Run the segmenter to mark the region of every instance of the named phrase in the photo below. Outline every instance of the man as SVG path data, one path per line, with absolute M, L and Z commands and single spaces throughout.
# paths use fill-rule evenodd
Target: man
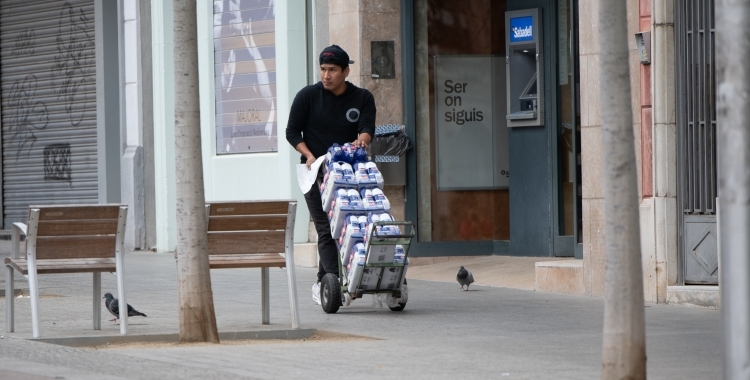
M 358 87 L 345 80 L 349 73 L 349 64 L 353 64 L 346 52 L 337 45 L 333 45 L 324 49 L 319 55 L 320 73 L 321 81 L 314 85 L 306 86 L 297 93 L 291 107 L 286 133 L 287 140 L 302 155 L 300 163 L 306 163 L 309 169 L 318 157 L 325 155 L 329 147 L 336 143 L 340 145 L 350 141 L 357 146 L 366 147 L 370 144 L 375 128 L 376 109 L 373 95 L 367 90 Z M 335 273 L 338 277 L 338 246 L 332 237 L 328 218 L 322 207 L 321 195 L 318 186 L 313 185 L 312 189 L 304 196 L 318 235 L 319 270 L 317 282 L 312 286 L 312 296 L 315 303 L 320 304 L 320 281 L 326 273 Z M 322 171 L 317 174 L 322 179 Z

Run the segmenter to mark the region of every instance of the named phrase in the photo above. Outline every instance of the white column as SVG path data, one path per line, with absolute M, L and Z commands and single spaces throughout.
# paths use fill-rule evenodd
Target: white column
M 120 32 L 121 96 L 120 101 L 122 110 L 120 114 L 121 126 L 121 134 L 125 148 L 121 162 L 121 202 L 128 205 L 129 209 L 127 224 L 124 240 L 125 250 L 145 249 L 144 210 L 144 190 L 142 150 L 143 140 L 140 92 L 140 43 L 138 11 L 137 0 L 120 0 Z
M 154 121 L 154 156 L 156 223 L 156 247 L 158 251 L 174 251 L 176 247 L 175 175 L 174 143 L 174 55 L 173 32 L 173 5 L 171 0 L 152 0 L 152 34 Z
M 288 111 L 297 92 L 307 85 L 307 73 L 308 69 L 305 6 L 304 2 L 288 0 L 278 0 L 276 4 L 276 52 L 277 74 L 277 105 L 279 146 L 278 155 L 279 173 L 288 173 L 288 176 L 279 176 L 279 188 L 287 194 L 283 196 L 297 199 L 300 206 L 297 210 L 294 239 L 295 242 L 308 242 L 308 235 L 309 213 L 306 203 L 297 183 L 295 165 L 299 163 L 300 155 L 285 140 L 285 131 L 288 119 Z

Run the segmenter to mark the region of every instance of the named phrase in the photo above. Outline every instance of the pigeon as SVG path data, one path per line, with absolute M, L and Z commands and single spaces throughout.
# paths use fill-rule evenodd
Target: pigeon
M 468 292 L 469 286 L 470 284 L 474 282 L 473 274 L 462 266 L 461 265 L 456 275 L 456 279 L 459 284 L 461 284 L 461 288 L 462 290 L 465 285 L 466 287 L 465 291 L 466 289 Z
M 104 297 L 105 301 L 105 305 L 107 309 L 115 318 L 109 321 L 114 322 L 120 317 L 119 312 L 119 304 L 118 299 L 114 298 L 111 293 L 105 293 Z M 136 310 L 130 305 L 128 304 L 128 317 L 140 316 L 147 317 L 146 314 L 140 312 Z

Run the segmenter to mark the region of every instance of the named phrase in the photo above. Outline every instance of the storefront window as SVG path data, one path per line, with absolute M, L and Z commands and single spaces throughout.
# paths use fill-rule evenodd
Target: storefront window
M 276 95 L 275 24 L 274 0 L 243 1 L 239 0 L 225 0 L 214 2 L 214 23 L 216 122 L 216 154 L 227 154 L 277 151 Z

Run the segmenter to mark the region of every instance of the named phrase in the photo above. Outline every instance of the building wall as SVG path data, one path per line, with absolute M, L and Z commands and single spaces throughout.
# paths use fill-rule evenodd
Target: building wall
M 583 225 L 583 272 L 584 294 L 603 297 L 606 263 L 605 228 L 603 167 L 604 153 L 602 149 L 602 135 L 599 93 L 600 59 L 598 14 L 599 8 L 599 0 L 579 0 L 579 51 L 581 86 L 581 138 Z M 642 189 L 641 90 L 640 68 L 634 38 L 630 37 L 628 41 L 630 54 L 631 89 L 633 116 L 633 127 L 639 183 L 638 189 Z M 628 16 L 628 35 L 633 36 L 640 27 L 640 0 L 627 0 Z
M 652 48 L 650 65 L 641 65 L 640 75 L 641 89 L 640 97 L 641 101 L 642 175 L 642 201 L 640 207 L 644 284 L 644 294 L 646 302 L 659 303 L 667 302 L 667 286 L 677 283 L 677 254 L 676 155 L 675 96 L 674 25 L 673 21 L 674 7 L 673 1 L 662 1 L 640 0 L 639 15 L 640 31 L 651 31 Z
M 349 81 L 358 86 L 368 89 L 374 96 L 377 109 L 376 125 L 385 124 L 403 124 L 403 83 L 401 49 L 401 17 L 400 0 L 328 0 L 329 43 L 341 46 L 355 62 L 350 68 Z M 371 54 L 371 41 L 394 41 L 395 57 L 395 79 L 378 79 L 372 77 Z M 404 186 L 389 186 L 388 174 L 399 175 L 395 173 L 389 173 L 384 171 L 385 183 L 384 191 L 392 206 L 392 215 L 398 220 L 404 220 Z
M 674 1 L 670 0 L 652 1 L 652 74 L 653 114 L 652 118 L 653 130 L 653 176 L 654 232 L 658 298 L 658 302 L 666 302 L 667 285 L 676 285 L 678 280 L 677 249 L 678 245 L 677 218 L 677 179 L 675 67 Z

